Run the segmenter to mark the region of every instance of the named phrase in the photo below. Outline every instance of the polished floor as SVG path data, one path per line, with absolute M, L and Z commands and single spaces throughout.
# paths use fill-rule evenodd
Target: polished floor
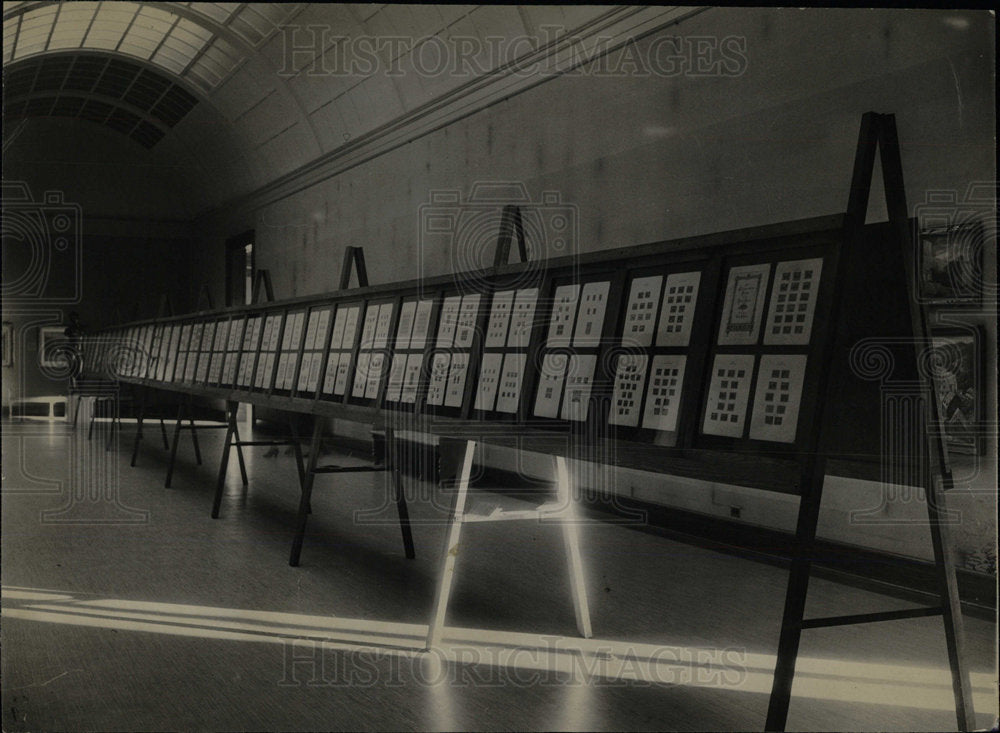
M 436 586 L 448 499 L 429 484 L 407 480 L 417 559 L 406 560 L 382 473 L 319 478 L 300 568 L 287 566 L 297 501 L 294 459 L 283 450 L 248 449 L 249 489 L 243 489 L 233 460 L 220 520 L 209 516 L 222 436 L 220 431 L 201 431 L 204 465 L 196 465 L 189 440 L 183 441 L 171 490 L 163 487 L 167 456 L 155 433 L 148 432 L 136 469 L 128 466 L 133 424 L 108 454 L 103 451 L 101 424 L 92 442 L 59 423 L 39 421 L 3 425 L 2 718 L 4 731 L 87 730 L 762 730 L 764 723 L 787 571 L 731 554 L 722 554 L 608 522 L 584 522 L 580 529 L 594 639 L 577 637 L 559 530 L 532 522 L 468 525 L 465 530 L 445 636 L 439 649 L 421 652 Z M 805 632 L 788 724 L 788 730 L 947 730 L 955 727 L 941 619 L 927 618 Z M 996 625 L 980 618 L 965 619 L 979 728 L 992 728 L 996 715 Z M 910 607 L 906 601 L 822 580 L 813 580 L 807 614 L 826 615 Z

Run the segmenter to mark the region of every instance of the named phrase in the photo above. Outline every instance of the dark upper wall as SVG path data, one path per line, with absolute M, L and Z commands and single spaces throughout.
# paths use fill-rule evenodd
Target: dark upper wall
M 197 224 L 203 243 L 196 266 L 222 288 L 221 240 L 250 226 L 257 230 L 257 264 L 270 269 L 280 298 L 319 292 L 334 288 L 344 246 L 364 245 L 374 281 L 389 281 L 454 271 L 455 263 L 446 248 L 423 246 L 418 214 L 436 190 L 457 189 L 466 195 L 476 181 L 521 181 L 536 201 L 544 191 L 555 191 L 579 213 L 578 250 L 587 251 L 837 212 L 844 209 L 860 115 L 869 110 L 895 113 L 901 136 L 910 207 L 915 207 L 930 191 L 954 190 L 961 198 L 970 182 L 995 180 L 994 102 L 992 18 L 986 13 L 931 11 L 711 9 L 637 43 L 638 53 L 646 54 L 666 37 L 680 36 L 688 46 L 706 38 L 710 45 L 726 38 L 740 39 L 746 66 L 739 75 L 578 74 L 559 76 L 323 180 L 314 172 L 286 185 L 287 194 L 227 207 Z M 882 218 L 880 202 L 872 215 Z
M 186 287 L 191 244 L 189 220 L 192 212 L 173 164 L 167 159 L 102 126 L 80 120 L 34 119 L 10 136 L 4 155 L 3 320 L 14 326 L 15 358 L 13 366 L 3 368 L 3 405 L 24 398 L 65 393 L 65 378 L 42 371 L 38 365 L 38 328 L 65 322 L 70 311 L 78 311 L 84 324 L 93 329 L 114 324 L 117 319 L 156 316 L 161 294 L 169 292 L 176 308 L 191 309 L 195 300 Z M 54 219 L 61 212 L 68 213 L 67 247 L 61 246 Z M 25 219 L 27 230 L 16 227 L 12 209 L 43 214 L 41 221 Z M 18 192 L 27 191 L 28 201 L 19 200 Z M 33 241 L 28 233 L 41 232 Z
M 188 184 L 189 172 L 174 155 L 157 148 L 148 150 L 129 138 L 101 125 L 80 119 L 58 118 L 31 118 L 20 127 L 5 132 L 3 175 L 5 181 L 26 181 L 37 199 L 46 191 L 60 191 L 66 201 L 80 206 L 82 213 L 91 223 L 90 229 L 108 227 L 99 223 L 105 219 L 134 222 L 137 232 L 163 221 L 186 226 L 195 214 L 197 202 L 190 197 Z

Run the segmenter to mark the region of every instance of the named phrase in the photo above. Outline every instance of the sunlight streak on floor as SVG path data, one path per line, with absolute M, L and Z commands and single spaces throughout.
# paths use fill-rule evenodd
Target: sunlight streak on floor
M 106 598 L 81 598 L 72 593 L 4 586 L 2 616 L 7 619 L 225 640 L 292 644 L 294 648 L 320 646 L 323 651 L 357 652 L 364 651 L 422 659 L 420 664 L 436 666 L 439 674 L 420 674 L 421 678 L 443 688 L 434 695 L 444 729 L 453 715 L 442 666 L 453 664 L 535 671 L 558 675 L 582 686 L 626 681 L 719 688 L 746 693 L 770 693 L 775 657 L 738 648 L 697 647 L 449 627 L 444 642 L 430 651 L 424 648 L 427 625 L 339 617 Z M 954 705 L 948 668 L 799 657 L 792 696 L 834 701 L 901 706 L 930 710 L 952 710 Z M 974 703 L 979 712 L 997 711 L 996 680 L 986 673 L 973 673 Z M 572 706 L 566 710 L 567 716 L 583 712 Z

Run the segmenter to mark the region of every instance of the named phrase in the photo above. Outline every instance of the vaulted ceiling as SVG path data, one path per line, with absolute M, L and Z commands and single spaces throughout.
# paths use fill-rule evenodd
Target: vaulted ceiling
M 5 2 L 3 47 L 5 150 L 18 125 L 44 124 L 43 118 L 68 118 L 80 125 L 100 124 L 125 136 L 148 155 L 182 173 L 191 214 L 207 211 L 359 147 L 378 137 L 413 135 L 417 118 L 428 130 L 450 115 L 465 114 L 519 88 L 527 74 L 512 74 L 523 61 L 552 56 L 561 38 L 645 32 L 684 15 L 689 9 L 624 6 L 403 5 L 302 3 Z M 453 53 L 456 48 L 474 49 L 455 66 L 426 70 L 439 52 Z

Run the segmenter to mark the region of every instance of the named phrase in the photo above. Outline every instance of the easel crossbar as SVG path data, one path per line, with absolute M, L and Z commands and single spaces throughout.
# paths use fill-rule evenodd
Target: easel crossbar
M 940 606 L 934 606 L 903 610 L 816 618 L 803 620 L 801 628 L 806 629 L 858 624 L 874 622 L 897 620 L 935 616 L 943 614 L 945 610 Z

